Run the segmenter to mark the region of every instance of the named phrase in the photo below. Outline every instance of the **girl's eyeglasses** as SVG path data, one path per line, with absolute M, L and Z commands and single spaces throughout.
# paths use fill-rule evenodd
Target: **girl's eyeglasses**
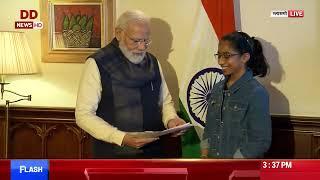
M 239 53 L 233 53 L 226 52 L 222 53 L 218 53 L 214 54 L 214 55 L 217 60 L 222 58 L 223 57 L 225 59 L 230 59 L 228 58 L 238 55 L 242 55 Z

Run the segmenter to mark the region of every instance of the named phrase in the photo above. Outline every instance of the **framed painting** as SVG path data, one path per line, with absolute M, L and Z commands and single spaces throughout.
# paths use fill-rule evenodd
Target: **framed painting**
M 98 49 L 106 45 L 113 37 L 114 19 L 114 0 L 47 0 L 43 1 L 41 0 L 40 6 L 41 20 L 43 22 L 44 26 L 41 33 L 42 51 L 42 62 L 52 62 L 56 63 L 60 62 L 73 63 L 84 63 L 87 57 Z

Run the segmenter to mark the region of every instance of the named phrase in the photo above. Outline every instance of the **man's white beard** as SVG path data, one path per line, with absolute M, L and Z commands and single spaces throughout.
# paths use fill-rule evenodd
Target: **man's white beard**
M 137 64 L 141 63 L 145 55 L 145 52 L 144 52 L 141 54 L 135 54 L 128 50 L 128 49 L 123 43 L 119 42 L 119 47 L 122 52 L 127 59 L 131 62 L 135 64 Z

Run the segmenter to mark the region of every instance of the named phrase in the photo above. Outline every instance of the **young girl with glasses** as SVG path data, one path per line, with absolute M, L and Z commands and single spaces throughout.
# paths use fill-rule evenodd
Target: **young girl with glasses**
M 215 85 L 210 94 L 208 100 L 208 107 L 206 121 L 206 125 L 202 139 L 201 146 L 201 156 L 205 158 L 261 158 L 268 149 L 271 143 L 271 123 L 269 109 L 269 96 L 267 90 L 253 77 L 265 77 L 268 71 L 268 65 L 262 49 L 261 43 L 256 39 L 243 32 L 234 32 L 224 36 L 219 42 L 218 51 L 215 55 L 222 69 L 225 79 Z

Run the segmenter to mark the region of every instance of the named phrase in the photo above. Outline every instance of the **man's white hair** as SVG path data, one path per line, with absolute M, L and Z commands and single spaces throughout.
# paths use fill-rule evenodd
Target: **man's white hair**
M 144 22 L 149 24 L 150 22 L 150 18 L 143 12 L 139 10 L 129 10 L 121 14 L 116 23 L 116 28 L 125 29 L 126 29 L 129 23 L 133 21 L 137 21 Z

